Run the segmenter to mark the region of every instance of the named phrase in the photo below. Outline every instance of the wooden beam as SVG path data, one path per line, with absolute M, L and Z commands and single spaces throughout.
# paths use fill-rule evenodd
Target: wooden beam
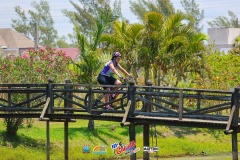
M 231 130 L 229 130 L 232 122 L 233 115 L 235 111 L 235 107 L 236 109 L 235 105 L 233 105 L 229 118 L 228 123 L 226 127 L 226 130 L 224 132 L 225 134 L 229 134 L 233 133 L 233 130 L 229 131 Z
M 122 121 L 120 125 L 123 127 L 123 126 L 130 125 L 130 123 L 128 122 L 126 122 L 126 120 L 128 116 L 129 111 L 131 104 L 131 100 L 129 100 L 127 106 L 127 108 L 126 108 L 124 116 Z
M 40 116 L 39 120 L 41 121 L 44 117 L 45 114 L 50 101 L 50 97 L 48 97 L 46 101 L 45 105 Z

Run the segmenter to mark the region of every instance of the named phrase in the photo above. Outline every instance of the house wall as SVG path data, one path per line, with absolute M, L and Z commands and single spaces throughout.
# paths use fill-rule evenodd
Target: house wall
M 210 38 L 209 39 L 209 44 L 214 43 L 215 43 L 216 47 L 221 50 L 222 49 L 231 49 L 237 36 L 239 36 L 240 34 L 240 28 L 209 28 L 208 30 L 208 34 Z
M 3 49 L 2 52 L 2 56 L 4 57 L 9 56 L 10 57 L 14 57 L 19 56 L 19 49 Z

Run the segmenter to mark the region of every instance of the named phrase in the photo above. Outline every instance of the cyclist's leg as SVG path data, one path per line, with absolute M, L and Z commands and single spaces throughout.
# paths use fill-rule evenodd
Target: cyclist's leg
M 119 89 L 118 85 L 119 86 L 122 84 L 120 80 L 113 78 L 115 77 L 110 77 L 110 80 L 109 80 L 111 84 L 111 85 L 115 85 L 116 87 L 115 86 L 113 90 L 118 90 Z M 115 97 L 112 99 L 116 99 L 118 95 L 119 94 L 116 94 L 112 97 Z
M 98 79 L 97 79 L 99 84 L 104 85 L 110 85 L 109 78 L 109 77 L 99 74 Z M 104 95 L 105 103 L 107 103 L 109 102 L 109 94 L 106 94 Z M 102 88 L 105 90 L 111 90 L 109 88 L 105 87 Z M 111 106 L 107 105 L 106 104 L 106 108 L 109 108 Z

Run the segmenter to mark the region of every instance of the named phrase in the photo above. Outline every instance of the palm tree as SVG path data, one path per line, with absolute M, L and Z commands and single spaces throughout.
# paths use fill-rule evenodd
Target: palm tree
M 168 35 L 166 39 L 168 39 L 170 46 L 169 44 L 168 50 L 164 50 L 163 54 L 165 53 L 166 57 L 164 58 L 162 57 L 163 60 L 166 60 L 168 67 L 171 71 L 172 77 L 176 77 L 175 82 L 171 83 L 175 86 L 177 86 L 181 78 L 185 79 L 187 75 L 187 73 L 192 72 L 199 72 L 199 71 L 203 65 L 203 52 L 205 48 L 203 44 L 203 41 L 207 39 L 207 36 L 204 34 L 196 32 L 194 29 L 193 23 L 191 21 L 191 17 L 186 16 L 180 13 L 179 13 L 169 17 L 166 21 L 166 26 L 168 26 L 168 24 L 174 24 L 172 29 L 168 31 Z M 188 19 L 189 23 L 185 24 L 182 23 L 183 20 L 187 21 Z M 163 47 L 165 43 L 163 43 Z
M 145 27 L 144 39 L 140 53 L 140 58 L 142 66 L 145 68 L 145 82 L 149 79 L 149 75 L 150 69 L 153 74 L 154 84 L 160 85 L 160 73 L 162 73 L 162 79 L 170 73 L 167 72 L 171 71 L 172 76 L 177 77 L 175 84 L 176 86 L 181 78 L 185 76 L 184 72 L 188 72 L 190 67 L 191 67 L 191 63 L 186 63 L 192 61 L 193 59 L 200 60 L 192 55 L 198 55 L 201 50 L 204 49 L 202 41 L 206 39 L 206 35 L 194 32 L 194 26 L 192 25 L 191 18 L 181 13 L 177 13 L 172 15 L 168 17 L 164 17 L 162 14 L 154 12 L 150 12 L 145 15 L 144 23 Z M 183 22 L 184 20 L 190 23 L 184 24 Z M 146 56 L 149 58 L 142 58 Z
M 145 85 L 148 80 L 149 80 L 150 74 L 149 75 L 150 69 L 154 69 L 155 70 L 160 67 L 155 66 L 156 64 L 156 58 L 159 52 L 160 41 L 162 36 L 162 30 L 164 22 L 164 17 L 162 14 L 155 12 L 148 12 L 150 13 L 146 13 L 144 19 L 144 24 L 145 28 L 143 36 L 144 38 L 142 45 L 142 47 L 139 53 L 139 63 L 140 63 L 143 68 L 144 66 L 145 73 L 144 78 L 145 76 Z

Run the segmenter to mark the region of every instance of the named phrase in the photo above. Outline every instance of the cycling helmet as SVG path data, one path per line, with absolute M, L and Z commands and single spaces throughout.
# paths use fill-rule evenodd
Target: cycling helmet
M 113 52 L 112 57 L 121 57 L 121 53 L 119 52 Z

